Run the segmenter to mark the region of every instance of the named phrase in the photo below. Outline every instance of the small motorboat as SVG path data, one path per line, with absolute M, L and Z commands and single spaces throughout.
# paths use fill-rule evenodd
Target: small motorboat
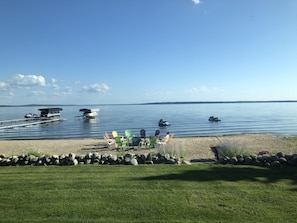
M 91 109 L 83 108 L 85 109 L 81 109 L 78 111 L 83 112 L 83 117 L 87 119 L 95 119 L 97 117 L 99 110 L 100 109 Z
M 160 119 L 158 124 L 160 127 L 165 126 L 170 126 L 170 123 L 168 121 L 161 119 Z
M 218 117 L 210 116 L 208 120 L 208 121 L 213 122 L 217 122 L 221 121 Z
M 36 114 L 28 113 L 23 117 L 25 118 L 29 118 L 27 119 L 31 118 L 30 119 L 38 118 L 40 117 Z

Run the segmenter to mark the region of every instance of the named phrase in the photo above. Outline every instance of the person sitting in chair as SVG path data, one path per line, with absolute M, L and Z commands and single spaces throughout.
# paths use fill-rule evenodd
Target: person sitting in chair
M 155 136 L 159 139 L 161 138 L 160 134 L 160 130 L 158 128 L 155 132 Z
M 164 137 L 160 138 L 158 143 L 161 144 L 166 144 L 169 140 L 170 136 L 170 132 L 168 130 L 166 134 Z

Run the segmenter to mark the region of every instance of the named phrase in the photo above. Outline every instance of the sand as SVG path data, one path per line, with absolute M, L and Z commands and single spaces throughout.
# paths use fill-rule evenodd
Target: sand
M 186 159 L 190 160 L 197 159 L 213 159 L 214 155 L 211 151 L 210 147 L 228 143 L 229 144 L 234 144 L 245 150 L 256 154 L 261 151 L 266 150 L 272 152 L 283 152 L 287 154 L 297 153 L 297 140 L 293 140 L 290 138 L 268 135 L 251 134 L 245 135 L 222 136 L 216 137 L 212 136 L 206 137 L 192 137 L 182 138 L 174 137 L 171 141 L 169 147 L 167 147 L 179 152 L 186 156 Z M 113 146 L 108 147 L 104 140 L 105 139 L 61 139 L 59 140 L 44 139 L 40 140 L 0 140 L 0 154 L 3 154 L 7 156 L 14 155 L 19 155 L 28 153 L 30 151 L 38 151 L 43 154 L 54 155 L 67 154 L 71 153 L 80 154 L 85 154 L 94 152 L 98 152 L 102 154 L 109 153 L 118 153 L 118 150 Z M 138 147 L 126 149 L 133 153 L 146 154 L 152 151 L 143 147 L 139 149 Z M 165 150 L 163 148 L 156 150 Z

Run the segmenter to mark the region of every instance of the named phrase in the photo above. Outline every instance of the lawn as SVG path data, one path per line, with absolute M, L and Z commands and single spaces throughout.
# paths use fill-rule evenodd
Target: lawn
M 34 166 L 0 167 L 0 195 L 1 199 L 0 208 L 0 222 L 137 222 L 271 222 L 294 222 L 297 218 L 297 169 L 292 167 L 270 169 L 251 166 L 238 166 L 210 164 L 196 164 L 194 165 L 162 165 L 116 166 L 92 165 L 70 166 L 48 166 L 38 167 Z

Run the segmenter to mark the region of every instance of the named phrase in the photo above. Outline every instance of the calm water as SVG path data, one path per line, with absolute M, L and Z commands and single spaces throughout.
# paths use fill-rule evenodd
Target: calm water
M 149 105 L 110 105 L 92 106 L 95 108 L 100 108 L 99 116 L 96 120 L 88 121 L 75 117 L 81 115 L 78 110 L 84 106 L 60 106 L 63 110 L 60 115 L 66 121 L 4 130 L 0 130 L 0 139 L 33 139 L 52 138 L 56 139 L 65 138 L 102 138 L 105 131 L 110 132 L 116 130 L 120 135 L 124 134 L 124 129 L 130 129 L 134 135 L 138 135 L 141 128 L 146 130 L 147 135 L 153 134 L 158 127 L 158 119 L 163 118 L 170 122 L 172 125 L 166 128 L 161 128 L 161 132 L 169 131 L 174 133 L 175 137 L 194 136 L 228 135 L 232 134 L 251 133 L 258 133 L 282 135 L 297 135 L 297 103 L 230 103 L 208 104 L 171 104 Z M 0 107 L 0 120 L 15 119 L 22 118 L 27 113 L 38 113 L 39 107 L 29 107 Z M 212 115 L 217 116 L 223 121 L 216 123 L 210 123 L 207 118 Z

